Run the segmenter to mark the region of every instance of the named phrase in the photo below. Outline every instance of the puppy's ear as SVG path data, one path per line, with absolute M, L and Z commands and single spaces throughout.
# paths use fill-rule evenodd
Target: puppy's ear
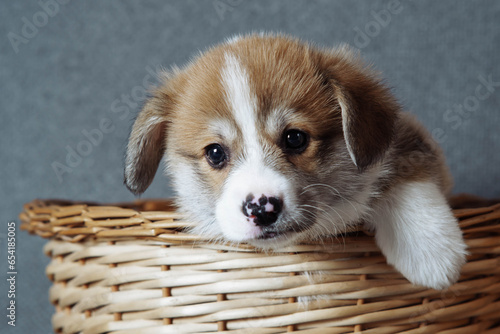
M 363 89 L 353 92 L 343 88 L 338 88 L 336 96 L 342 112 L 342 119 L 343 133 L 348 150 L 353 161 L 359 169 L 363 170 L 379 160 L 390 145 L 393 135 L 396 116 L 396 111 L 386 97 L 380 92 L 370 91 L 373 87 L 368 86 Z
M 157 94 L 147 101 L 136 119 L 131 132 L 126 152 L 124 176 L 124 183 L 131 192 L 137 195 L 143 193 L 151 183 L 156 173 L 159 164 L 165 152 L 165 138 L 167 129 L 169 110 L 169 102 L 167 96 Z
M 362 64 L 358 56 L 349 50 L 342 49 L 330 58 L 328 70 L 336 99 L 341 109 L 343 132 L 348 151 L 355 165 L 362 171 L 382 158 L 384 153 L 391 143 L 399 106 L 388 89 L 380 81 L 371 69 Z

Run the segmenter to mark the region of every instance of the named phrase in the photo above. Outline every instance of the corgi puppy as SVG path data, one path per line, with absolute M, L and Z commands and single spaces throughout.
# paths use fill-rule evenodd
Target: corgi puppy
M 442 290 L 457 281 L 466 256 L 466 247 L 459 227 L 447 202 L 452 182 L 442 154 L 426 130 L 409 114 L 405 113 L 375 72 L 363 64 L 355 52 L 344 46 L 336 49 L 322 49 L 289 37 L 262 34 L 233 38 L 203 53 L 182 69 L 174 69 L 146 102 L 133 125 L 126 153 L 125 184 L 135 194 L 142 194 L 152 181 L 161 160 L 166 161 L 166 170 L 172 181 L 179 208 L 197 224 L 194 233 L 235 242 L 246 242 L 260 248 L 274 249 L 295 243 L 343 233 L 351 226 L 362 223 L 375 231 L 376 242 L 388 261 L 412 283 Z

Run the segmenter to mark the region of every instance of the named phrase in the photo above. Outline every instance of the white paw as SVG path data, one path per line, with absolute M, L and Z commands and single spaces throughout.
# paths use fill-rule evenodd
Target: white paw
M 466 247 L 461 235 L 443 236 L 441 240 L 428 240 L 419 244 L 411 246 L 410 248 L 403 246 L 398 254 L 394 254 L 386 255 L 388 263 L 392 265 L 412 283 L 439 290 L 447 288 L 458 280 L 460 275 L 460 271 L 466 260 Z
M 388 200 L 375 211 L 374 222 L 376 229 L 376 241 L 388 261 L 412 283 L 436 289 L 445 289 L 457 281 L 460 275 L 460 271 L 466 260 L 466 245 L 457 221 L 454 217 L 444 197 L 434 183 L 428 182 L 414 182 L 401 185 L 393 191 Z

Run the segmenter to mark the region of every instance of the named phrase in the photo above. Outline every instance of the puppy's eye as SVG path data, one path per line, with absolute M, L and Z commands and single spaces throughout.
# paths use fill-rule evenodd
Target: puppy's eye
M 307 148 L 309 140 L 308 134 L 302 131 L 294 129 L 292 129 L 285 132 L 284 137 L 284 144 L 285 148 L 289 153 L 293 153 L 298 154 L 303 152 Z
M 219 169 L 223 168 L 225 165 L 227 160 L 227 156 L 224 150 L 221 145 L 217 144 L 210 144 L 212 145 L 208 145 L 205 149 L 205 155 L 209 164 L 214 168 Z

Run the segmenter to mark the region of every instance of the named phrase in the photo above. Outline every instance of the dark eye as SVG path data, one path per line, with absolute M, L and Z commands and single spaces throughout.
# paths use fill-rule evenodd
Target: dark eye
M 212 145 L 208 145 L 205 149 L 205 155 L 208 161 L 208 162 L 213 168 L 220 169 L 224 167 L 227 160 L 227 156 L 224 150 L 221 145 L 217 144 L 210 144 Z
M 291 153 L 295 153 L 296 154 L 301 153 L 307 148 L 308 144 L 309 138 L 308 134 L 299 130 L 293 129 L 285 132 L 284 137 L 284 143 L 285 149 Z

